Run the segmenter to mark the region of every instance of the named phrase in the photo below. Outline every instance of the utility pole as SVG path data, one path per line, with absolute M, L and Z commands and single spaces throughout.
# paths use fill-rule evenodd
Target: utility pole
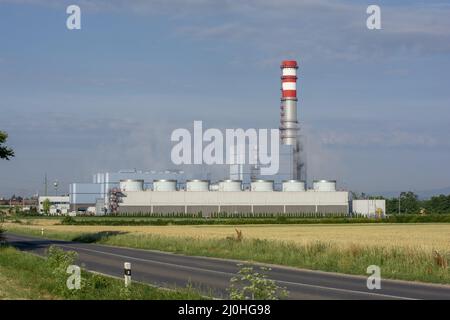
M 59 183 L 58 180 L 55 180 L 53 184 L 54 186 L 55 192 L 55 196 L 58 196 L 58 187 Z
M 48 185 L 47 174 L 46 172 L 44 178 L 45 192 L 45 196 L 48 196 Z
M 401 198 L 401 193 L 399 194 L 398 203 L 398 214 L 400 214 L 400 210 L 401 208 L 400 204 Z

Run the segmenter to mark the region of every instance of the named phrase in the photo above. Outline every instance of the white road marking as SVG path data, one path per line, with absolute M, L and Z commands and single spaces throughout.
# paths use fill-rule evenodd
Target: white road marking
M 84 248 L 80 247 L 73 247 L 69 245 L 59 245 L 58 246 L 74 249 L 83 250 L 102 254 L 120 257 L 137 261 L 152 263 L 174 267 L 205 272 L 234 276 L 235 274 L 231 273 L 201 268 L 196 267 L 184 266 L 171 263 L 164 262 L 147 259 L 140 258 L 124 255 L 112 253 L 91 249 Z M 343 292 L 360 294 L 365 295 L 373 295 L 388 298 L 408 300 L 418 300 L 413 298 L 398 296 L 384 294 L 345 289 L 330 287 L 301 283 L 280 280 L 276 280 L 276 282 L 281 283 L 300 286 L 314 288 L 336 291 Z

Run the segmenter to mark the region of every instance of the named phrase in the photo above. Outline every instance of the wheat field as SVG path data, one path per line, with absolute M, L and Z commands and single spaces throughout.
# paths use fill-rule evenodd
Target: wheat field
M 36 219 L 24 224 L 6 223 L 5 228 L 12 230 L 16 227 L 40 230 L 70 233 L 92 233 L 106 231 L 118 231 L 133 234 L 150 234 L 164 236 L 185 238 L 189 237 L 199 239 L 220 239 L 235 235 L 235 229 L 241 230 L 245 239 L 263 239 L 306 244 L 317 241 L 332 243 L 340 247 L 346 247 L 352 245 L 413 248 L 414 249 L 450 251 L 450 224 L 353 224 L 349 225 L 339 224 L 333 225 L 329 224 L 325 225 L 250 225 L 228 226 L 213 225 L 161 226 L 80 226 L 58 225 L 59 221 L 53 220 Z

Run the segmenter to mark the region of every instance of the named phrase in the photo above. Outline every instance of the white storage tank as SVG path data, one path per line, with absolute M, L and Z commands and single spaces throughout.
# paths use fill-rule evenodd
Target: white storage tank
M 210 191 L 219 191 L 219 184 L 211 184 L 210 187 Z
M 126 179 L 124 180 L 120 180 L 119 187 L 120 185 L 120 190 L 125 192 L 132 191 L 143 191 L 144 187 L 144 180 L 130 179 Z
M 289 192 L 290 191 L 301 192 L 306 190 L 306 185 L 305 181 L 297 180 L 284 180 L 282 183 L 282 190 L 285 191 Z
M 186 183 L 186 191 L 209 191 L 209 184 L 210 184 L 209 180 L 200 180 L 194 179 L 196 180 L 187 180 Z
M 154 180 L 153 183 L 153 191 L 176 191 L 177 180 L 171 180 L 161 179 L 159 180 Z
M 334 180 L 314 180 L 313 183 L 313 190 L 316 191 L 336 191 L 336 181 Z
M 273 191 L 274 189 L 274 181 L 272 180 L 255 180 L 251 182 L 251 191 Z
M 230 192 L 235 192 L 242 191 L 242 181 L 240 180 L 223 180 L 219 182 L 219 191 Z

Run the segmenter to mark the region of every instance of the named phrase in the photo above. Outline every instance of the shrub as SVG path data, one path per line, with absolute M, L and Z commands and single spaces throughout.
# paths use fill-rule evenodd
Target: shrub
M 110 284 L 107 278 L 98 274 L 93 273 L 90 278 L 88 282 L 89 287 L 95 290 L 99 290 L 106 289 L 110 286 Z
M 4 240 L 4 233 L 5 231 L 1 222 L 0 223 L 0 247 L 3 244 Z
M 433 257 L 436 265 L 441 268 L 443 269 L 447 269 L 448 267 L 448 262 L 447 257 L 436 250 L 435 249 Z
M 243 235 L 242 230 L 239 230 L 235 228 L 236 235 L 235 237 L 231 236 L 232 237 L 226 237 L 227 240 L 233 240 L 231 241 L 241 242 L 243 239 Z
M 60 271 L 65 274 L 66 270 L 68 266 L 73 264 L 77 256 L 77 253 L 73 251 L 65 251 L 62 249 L 55 246 L 50 246 L 47 252 L 47 263 L 50 268 L 56 273 Z
M 77 223 L 75 222 L 77 221 L 73 218 L 69 216 L 65 216 L 61 221 L 61 224 L 66 224 L 68 225 Z
M 66 272 L 69 265 L 73 265 L 77 256 L 77 253 L 73 251 L 65 251 L 62 249 L 52 245 L 47 251 L 46 265 L 50 270 L 54 277 L 55 281 L 55 285 L 54 290 L 59 294 L 67 297 L 74 294 L 76 290 L 68 290 L 66 283 L 68 275 Z
M 276 300 L 287 297 L 288 293 L 286 289 L 278 286 L 275 281 L 267 278 L 267 272 L 272 269 L 265 267 L 258 267 L 262 272 L 255 272 L 252 266 L 246 266 L 242 264 L 237 264 L 240 268 L 237 275 L 230 280 L 231 284 L 229 289 L 230 295 L 230 299 L 235 300 Z

